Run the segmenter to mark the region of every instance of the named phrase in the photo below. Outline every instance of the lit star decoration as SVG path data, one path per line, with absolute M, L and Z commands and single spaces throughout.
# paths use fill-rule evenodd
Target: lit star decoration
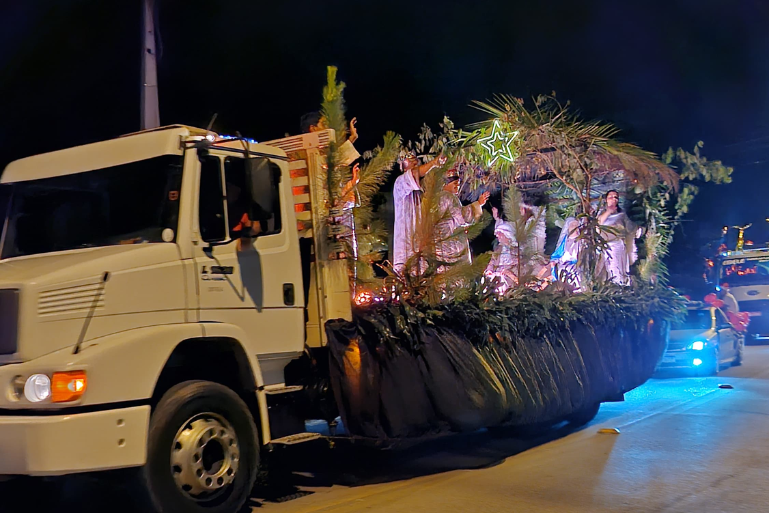
M 511 147 L 518 134 L 518 131 L 505 134 L 498 119 L 494 121 L 491 134 L 484 138 L 479 139 L 479 142 L 484 149 L 489 152 L 489 159 L 488 166 L 492 166 L 499 158 L 506 160 L 512 163 L 517 156 L 517 152 Z

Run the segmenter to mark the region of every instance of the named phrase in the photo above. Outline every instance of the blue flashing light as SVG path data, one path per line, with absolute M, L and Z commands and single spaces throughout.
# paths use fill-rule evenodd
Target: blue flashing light
M 237 136 L 225 135 L 219 135 L 218 139 L 221 140 L 228 140 L 239 139 Z M 248 138 L 242 138 L 245 140 L 249 143 L 252 144 L 258 144 L 258 141 Z
M 705 345 L 703 341 L 694 341 L 691 347 L 694 350 L 700 351 L 704 349 L 704 345 Z
M 701 359 L 697 358 L 693 359 L 693 365 L 695 366 L 699 366 L 704 362 Z

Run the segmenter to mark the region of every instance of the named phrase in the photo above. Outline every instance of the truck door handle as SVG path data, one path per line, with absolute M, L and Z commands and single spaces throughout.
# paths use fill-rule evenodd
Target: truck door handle
M 295 296 L 294 285 L 291 283 L 284 283 L 283 286 L 283 292 L 284 304 L 288 306 L 293 306 L 295 303 Z

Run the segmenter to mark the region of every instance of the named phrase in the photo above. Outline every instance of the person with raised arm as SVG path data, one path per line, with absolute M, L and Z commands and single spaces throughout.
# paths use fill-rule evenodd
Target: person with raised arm
M 420 208 L 423 191 L 421 184 L 421 179 L 434 168 L 441 166 L 447 161 L 446 157 L 441 155 L 424 164 L 420 164 L 414 152 L 409 152 L 399 160 L 402 173 L 395 181 L 393 192 L 394 210 L 393 251 L 393 267 L 396 272 L 403 273 L 409 259 L 416 254 L 415 239 L 418 224 L 420 220 Z M 423 267 L 420 263 L 419 270 Z
M 439 272 L 443 271 L 447 265 L 451 265 L 464 260 L 471 264 L 472 257 L 467 236 L 460 228 L 466 227 L 479 220 L 482 214 L 482 208 L 489 198 L 489 192 L 481 193 L 478 200 L 468 205 L 462 205 L 458 197 L 460 186 L 459 175 L 454 171 L 450 171 L 444 178 L 444 186 L 439 198 L 438 203 L 440 218 L 434 230 L 436 259 L 440 262 Z

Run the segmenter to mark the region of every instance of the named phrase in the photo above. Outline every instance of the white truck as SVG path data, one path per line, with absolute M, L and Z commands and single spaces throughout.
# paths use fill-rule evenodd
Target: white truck
M 0 264 L 0 480 L 15 476 L 51 476 L 136 467 L 138 480 L 155 508 L 167 512 L 233 512 L 247 500 L 260 465 L 260 450 L 269 444 L 294 443 L 318 437 L 289 415 L 281 414 L 281 405 L 302 387 L 285 385 L 284 368 L 309 346 L 325 344 L 324 324 L 327 319 L 350 318 L 350 295 L 346 262 L 329 258 L 334 244 L 325 238 L 325 191 L 317 174 L 323 164 L 323 150 L 334 133 L 328 130 L 261 144 L 239 138 L 227 138 L 199 129 L 176 125 L 18 160 L 7 166 L 0 181 L 0 208 L 3 213 Z

